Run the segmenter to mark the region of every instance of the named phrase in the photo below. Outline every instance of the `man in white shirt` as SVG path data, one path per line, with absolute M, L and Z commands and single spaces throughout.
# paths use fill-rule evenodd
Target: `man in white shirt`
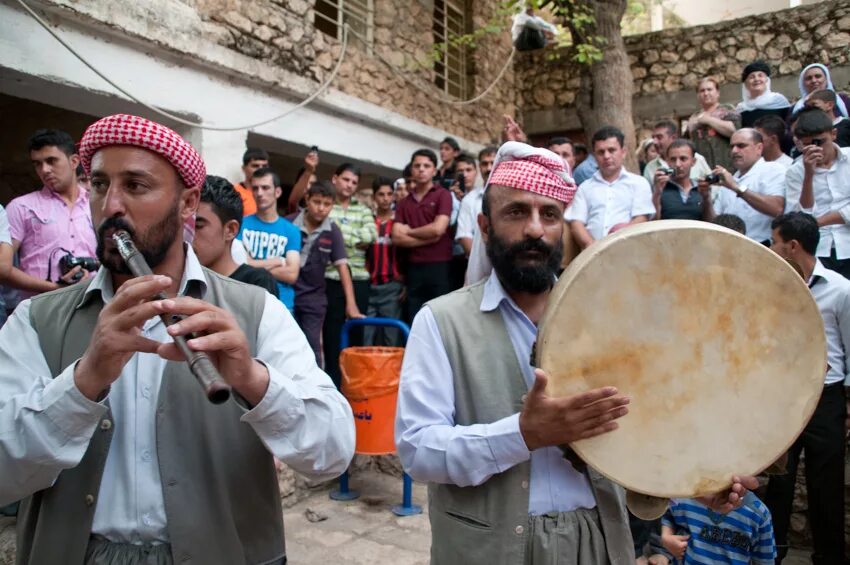
M 796 120 L 794 133 L 803 146 L 803 155 L 786 173 L 787 198 L 787 210 L 801 210 L 814 215 L 820 227 L 820 239 L 816 254 L 825 267 L 836 271 L 850 279 L 850 198 L 850 148 L 840 148 L 835 144 L 836 133 L 831 117 L 819 109 L 802 109 Z
M 664 158 L 671 143 L 679 137 L 679 132 L 677 124 L 670 120 L 662 120 L 654 125 L 652 137 L 655 143 L 658 152 L 658 156 L 647 163 L 643 173 L 644 177 L 651 185 L 654 183 L 656 171 L 660 168 L 667 169 L 671 168 Z M 695 161 L 690 173 L 692 181 L 696 183 L 697 179 L 704 176 L 710 172 L 710 168 L 706 160 L 699 152 L 694 155 Z
M 720 192 L 716 204 L 712 203 L 710 198 L 703 198 L 703 204 L 706 208 L 705 218 L 711 222 L 719 214 L 733 214 L 745 221 L 747 237 L 769 246 L 771 233 L 770 224 L 771 220 L 783 212 L 785 204 L 785 167 L 777 163 L 769 163 L 762 158 L 763 146 L 763 138 L 755 129 L 743 128 L 734 133 L 730 140 L 732 161 L 738 171 L 733 174 L 721 166 L 717 166 L 713 171 L 719 178 L 719 184 L 727 189 Z M 700 192 L 706 197 L 711 187 L 703 177 L 698 183 Z
M 599 436 L 618 428 L 618 419 L 628 415 L 628 399 L 609 386 L 569 397 L 548 396 L 546 374 L 530 364 L 532 345 L 561 261 L 564 211 L 576 188 L 562 160 L 550 152 L 513 141 L 502 145 L 487 187 L 479 227 L 494 268 L 485 280 L 436 299 L 422 308 L 413 323 L 402 369 L 396 417 L 396 440 L 403 467 L 416 480 L 430 482 L 431 565 L 471 565 L 560 563 L 594 565 L 634 563 L 634 554 L 621 490 L 592 471 L 574 467 L 558 447 L 580 438 Z M 731 490 L 714 496 L 708 503 L 724 512 L 732 509 L 745 493 L 744 484 L 736 482 Z M 751 487 L 758 482 L 749 477 L 741 480 Z
M 651 185 L 641 176 L 628 172 L 623 166 L 626 153 L 623 133 L 617 128 L 606 126 L 595 133 L 592 139 L 593 153 L 599 167 L 592 177 L 580 185 L 573 201 L 564 218 L 569 222 L 573 237 L 583 250 L 595 241 L 628 225 L 645 222 L 657 212 L 653 203 Z
M 477 229 L 477 219 L 480 212 L 484 189 L 478 182 L 479 175 L 474 160 L 463 155 L 457 158 L 457 173 L 463 175 L 467 190 L 459 204 L 459 210 L 456 223 L 455 242 L 462 247 L 465 257 L 469 257 L 475 233 Z
M 844 563 L 844 485 L 847 403 L 846 387 L 850 384 L 850 282 L 828 268 L 815 256 L 819 237 L 818 222 L 811 215 L 801 212 L 793 212 L 773 219 L 773 251 L 799 265 L 823 318 L 827 347 L 827 368 L 822 395 L 809 422 L 788 453 L 787 474 L 771 476 L 764 501 L 771 511 L 778 553 L 778 564 L 788 552 L 788 533 L 800 453 L 805 450 L 806 479 L 809 509 L 809 525 L 814 544 L 813 563 L 836 565 Z
M 216 564 L 285 562 L 281 511 L 272 454 L 301 473 L 329 479 L 345 470 L 353 454 L 354 431 L 350 406 L 316 364 L 307 341 L 284 306 L 268 293 L 203 269 L 193 251 L 182 240 L 182 223 L 196 211 L 206 168 L 199 154 L 173 130 L 136 116 L 119 115 L 102 118 L 88 128 L 80 144 L 80 158 L 92 181 L 91 205 L 101 268 L 92 280 L 22 302 L 0 334 L 0 505 L 25 496 L 18 522 L 20 563 L 66 563 L 193 562 Z M 184 335 L 191 350 L 207 352 L 224 381 L 233 388 L 233 398 L 221 405 L 209 404 L 172 339 Z M 127 230 L 155 274 L 133 279 L 110 236 L 120 229 Z M 160 316 L 186 316 L 166 329 Z M 160 291 L 170 298 L 150 300 Z
M 781 142 L 786 136 L 787 132 L 787 127 L 785 120 L 775 114 L 767 114 L 756 120 L 752 127 L 762 135 L 763 143 L 763 158 L 768 162 L 775 162 L 780 164 L 787 168 L 791 166 L 794 161 L 791 157 L 782 151 Z

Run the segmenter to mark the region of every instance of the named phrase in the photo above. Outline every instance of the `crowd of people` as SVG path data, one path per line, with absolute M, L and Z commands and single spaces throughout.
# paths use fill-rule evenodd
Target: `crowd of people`
M 799 76 L 800 98 L 794 103 L 771 89 L 769 65 L 756 61 L 742 71 L 742 102 L 735 107 L 719 103 L 719 80 L 705 76 L 696 87 L 699 108 L 683 125 L 660 119 L 635 153 L 641 171 L 626 170 L 628 152 L 622 131 L 610 125 L 590 133 L 587 147 L 563 136 L 552 137 L 543 149 L 528 148 L 520 125 L 506 117 L 503 149 L 490 145 L 471 155 L 449 136 L 438 147 L 417 149 L 398 178 L 377 177 L 366 187 L 356 164 L 341 163 L 328 180 L 317 177 L 320 153 L 311 148 L 292 185 L 285 184 L 264 149 L 248 148 L 242 156 L 242 179 L 198 174 L 204 167 L 167 152 L 115 135 L 113 122 L 93 124 L 79 145 L 65 132 L 49 128 L 34 132 L 26 148 L 42 186 L 0 208 L 0 283 L 7 289 L 1 315 L 15 327 L 0 334 L 0 361 L 41 383 L 34 393 L 26 379 L 0 371 L 0 468 L 12 481 L 0 490 L 15 499 L 52 486 L 59 472 L 85 460 L 88 473 L 103 460 L 89 460 L 83 427 L 111 429 L 110 418 L 132 413 L 127 400 L 160 385 L 141 373 L 166 370 L 141 360 L 125 366 L 130 351 L 158 352 L 138 340 L 164 339 L 165 326 L 118 323 L 124 309 L 143 322 L 165 306 L 141 306 L 141 299 L 165 288 L 184 295 L 195 282 L 217 298 L 208 320 L 176 331 L 227 332 L 235 359 L 223 372 L 245 402 L 240 414 L 274 455 L 306 473 L 323 476 L 344 470 L 350 426 L 338 393 L 342 377 L 338 361 L 342 326 L 348 318 L 387 317 L 412 323 L 416 346 L 407 351 L 397 427 L 399 454 L 413 478 L 444 485 L 478 486 L 533 456 L 521 488 L 573 493 L 559 501 L 538 495 L 519 512 L 539 517 L 595 507 L 595 492 L 555 447 L 572 439 L 574 430 L 558 435 L 510 407 L 505 414 L 483 404 L 493 383 L 472 379 L 467 390 L 451 380 L 470 355 L 489 356 L 480 339 L 496 333 L 471 331 L 488 302 L 501 309 L 517 356 L 528 360 L 537 319 L 522 308 L 502 306 L 521 290 L 544 298 L 561 263 L 555 250 L 568 241 L 582 250 L 628 225 L 679 218 L 716 222 L 771 248 L 800 267 L 823 314 L 830 356 L 823 396 L 807 428 L 789 452 L 787 475 L 771 477 L 761 500 L 738 485 L 728 496 L 736 506 L 730 514 L 713 514 L 711 501 L 675 501 L 661 523 L 631 522 L 635 559 L 643 563 L 780 562 L 786 553 L 796 467 L 804 450 L 815 563 L 844 563 L 844 464 L 850 341 L 850 129 L 847 95 L 836 92 L 825 64 L 808 65 Z M 184 519 L 159 493 L 148 510 L 141 499 L 108 514 L 100 509 L 87 524 L 98 540 L 85 551 L 100 551 L 100 542 L 177 541 L 163 529 Z M 103 323 L 128 336 L 123 357 L 96 348 L 38 326 L 54 316 L 72 317 L 61 303 L 27 298 L 66 295 L 84 279 L 101 292 L 105 306 L 84 327 L 95 340 Z M 150 264 L 179 263 L 171 278 L 133 284 L 120 280 L 121 266 L 110 265 L 109 228 L 132 231 Z M 134 466 L 131 434 L 142 433 L 148 465 L 153 444 L 151 414 L 114 439 L 125 451 L 106 462 L 110 474 Z M 401 346 L 404 340 L 396 329 L 366 328 L 352 333 L 351 344 Z M 528 221 L 533 208 L 541 219 L 540 244 L 510 231 L 511 222 Z M 516 256 L 539 256 L 553 272 L 517 274 Z M 535 520 L 529 548 L 546 555 L 549 521 Z M 624 416 L 626 402 L 612 393 L 594 400 L 613 419 Z M 281 383 L 276 362 L 298 363 L 303 380 L 295 387 Z M 240 290 L 226 286 L 229 278 L 264 289 L 239 308 Z M 60 360 L 47 353 L 45 335 L 73 342 Z M 453 541 L 452 522 L 432 511 L 433 533 Z M 161 189 L 161 175 L 176 176 L 188 190 L 175 197 Z M 522 366 L 531 395 L 541 402 L 541 376 Z M 100 492 L 115 501 L 128 479 L 101 484 Z M 178 479 L 151 473 L 146 487 L 157 492 Z M 431 302 L 467 285 L 482 308 L 463 297 Z M 49 365 L 28 366 L 19 352 L 44 352 Z M 10 430 L 32 425 L 11 448 L 2 437 Z M 451 490 L 436 490 L 437 503 L 451 504 L 459 495 Z M 247 337 L 233 338 L 237 322 L 221 313 L 230 305 Z M 142 537 L 114 527 L 112 520 L 141 526 Z M 193 319 L 197 304 L 168 305 Z M 261 353 L 289 338 L 286 355 Z M 287 414 L 289 397 L 300 398 L 301 415 Z M 274 434 L 288 426 L 297 440 L 282 442 Z M 502 378 L 501 352 L 487 378 Z M 616 551 L 595 538 L 591 554 Z M 482 550 L 512 552 L 515 548 L 487 544 L 482 537 Z M 576 520 L 598 530 L 597 518 L 583 514 Z M 9 463 L 28 452 L 33 468 Z M 452 541 L 434 562 L 451 562 Z M 197 471 L 221 490 L 227 480 Z M 446 331 L 458 339 L 458 347 L 444 349 Z M 436 420 L 458 432 L 430 431 Z M 48 517 L 50 498 L 35 500 Z M 558 205 L 527 200 L 531 195 L 549 198 Z M 274 558 L 277 544 L 256 554 Z M 244 456 L 260 458 L 253 441 Z M 183 237 L 173 242 L 169 231 L 176 225 Z M 92 302 L 74 294 L 78 310 Z M 483 492 L 509 496 L 501 485 Z M 98 137 L 90 133 L 96 125 L 111 133 Z M 459 397 L 451 400 L 439 387 L 456 390 Z M 139 155 L 120 154 L 128 148 L 145 148 Z M 505 417 L 504 424 L 469 429 Z M 69 420 L 49 428 L 56 414 Z M 293 337 L 290 316 L 303 335 Z M 260 362 L 244 361 L 249 348 Z M 222 278 L 204 277 L 200 265 Z M 82 397 L 67 396 L 75 383 Z M 264 424 L 278 416 L 288 424 Z M 42 536 L 32 523 L 32 542 Z M 160 464 L 177 464 L 161 453 Z M 258 485 L 257 496 L 274 487 Z M 164 409 L 175 426 L 180 418 Z M 236 366 L 253 376 L 242 379 Z M 576 563 L 602 563 L 586 557 Z

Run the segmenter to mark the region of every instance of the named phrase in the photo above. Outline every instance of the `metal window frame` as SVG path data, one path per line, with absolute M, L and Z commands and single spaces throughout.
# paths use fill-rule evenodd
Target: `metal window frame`
M 467 47 L 446 48 L 440 59 L 436 62 L 434 70 L 434 83 L 447 94 L 459 98 L 467 97 L 469 87 L 468 64 L 469 55 Z M 435 43 L 447 43 L 453 38 L 468 33 L 468 2 L 464 0 L 435 0 L 433 14 L 433 32 Z
M 366 41 L 368 51 L 371 53 L 374 39 L 374 0 L 316 0 L 314 7 L 314 16 L 334 26 L 336 32 L 335 36 L 337 40 L 342 40 L 343 24 L 347 22 L 353 32 Z M 336 19 L 332 19 L 320 11 L 320 5 L 326 5 L 336 10 Z

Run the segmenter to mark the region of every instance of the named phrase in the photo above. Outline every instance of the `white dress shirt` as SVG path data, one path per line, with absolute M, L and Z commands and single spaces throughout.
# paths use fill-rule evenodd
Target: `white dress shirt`
M 629 222 L 637 216 L 645 215 L 651 217 L 655 214 L 656 210 L 652 200 L 652 190 L 645 178 L 629 172 L 622 168 L 617 179 L 610 183 L 604 180 L 600 171 L 595 172 L 592 177 L 580 185 L 570 206 L 565 213 L 565 218 L 568 222 L 577 221 L 583 223 L 594 240 L 598 240 L 606 236 L 614 225 Z
M 0 244 L 6 243 L 12 246 L 12 241 L 10 232 L 10 228 L 7 215 L 3 206 L 0 204 Z
M 478 216 L 481 212 L 484 192 L 484 187 L 476 187 L 466 195 L 461 202 L 460 211 L 458 217 L 455 239 L 467 238 L 473 239 L 476 231 L 478 230 Z
M 488 424 L 454 425 L 455 402 L 452 370 L 432 310 L 427 306 L 422 308 L 414 320 L 404 356 L 397 408 L 395 437 L 400 458 L 409 475 L 418 481 L 465 486 L 479 486 L 494 475 L 530 459 L 529 513 L 535 515 L 556 511 L 569 511 L 597 506 L 586 475 L 575 471 L 557 447 L 543 448 L 529 452 L 520 431 L 518 413 Z M 533 368 L 529 363 L 531 349 L 537 335 L 537 328 L 505 292 L 494 273 L 486 282 L 480 309 L 486 311 L 500 310 L 525 380 L 530 390 L 534 378 Z M 507 344 L 492 344 L 494 348 Z
M 759 242 L 770 240 L 771 236 L 771 230 L 770 226 L 773 218 L 754 209 L 741 197 L 732 190 L 724 187 L 720 194 L 714 207 L 717 214 L 732 214 L 738 216 L 745 222 L 747 237 Z M 733 176 L 739 186 L 746 186 L 748 190 L 766 196 L 774 196 L 785 197 L 785 167 L 775 162 L 768 162 L 761 158 L 743 175 L 736 171 Z
M 850 364 L 848 364 L 848 354 L 850 354 L 850 282 L 837 272 L 826 269 L 818 259 L 808 282 L 809 286 L 823 319 L 827 344 L 827 357 L 828 365 L 825 380 L 825 385 L 844 382 L 846 386 L 850 386 Z
M 829 257 L 834 246 L 837 259 L 850 259 L 850 185 L 850 148 L 838 148 L 838 156 L 829 169 L 816 167 L 812 182 L 814 204 L 813 208 L 803 208 L 800 203 L 804 173 L 804 164 L 801 159 L 796 162 L 787 170 L 786 177 L 787 194 L 786 211 L 803 211 L 818 217 L 833 211 L 838 211 L 846 223 L 820 227 L 820 239 L 816 255 L 820 257 Z
M 787 169 L 794 163 L 794 159 L 792 159 L 788 154 L 782 153 L 778 158 L 773 161 L 769 161 L 779 164 L 783 166 Z
M 51 486 L 62 470 L 75 467 L 81 460 L 92 436 L 108 408 L 83 396 L 74 384 L 74 362 L 53 380 L 36 333 L 29 323 L 30 300 L 22 302 L 0 332 L 0 477 L 0 506 Z M 256 358 L 268 367 L 270 382 L 264 398 L 253 408 L 245 411 L 240 421 L 251 426 L 270 452 L 300 473 L 319 478 L 332 478 L 344 471 L 353 455 L 354 431 L 351 408 L 317 364 L 304 335 L 282 303 L 268 293 L 258 331 Z M 112 541 L 134 543 L 169 541 L 156 446 L 156 413 L 158 396 L 166 361 L 155 354 L 139 353 L 132 356 L 107 394 L 113 418 L 114 431 L 97 500 L 92 531 Z M 205 293 L 207 280 L 189 245 L 180 294 L 185 293 L 188 281 L 199 281 Z M 110 276 L 102 267 L 86 292 L 100 290 L 105 303 L 114 298 Z M 157 341 L 172 341 L 158 316 L 145 322 L 141 335 Z

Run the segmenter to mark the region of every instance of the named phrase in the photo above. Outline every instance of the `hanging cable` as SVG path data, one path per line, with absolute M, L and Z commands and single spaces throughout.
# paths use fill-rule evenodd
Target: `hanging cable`
M 457 100 L 440 95 L 436 97 L 442 102 L 449 104 L 461 106 L 475 103 L 487 96 L 489 93 L 502 78 L 505 73 L 510 66 L 517 49 L 514 47 L 509 55 L 508 59 L 495 78 L 483 91 L 472 99 L 464 100 Z M 379 54 L 373 48 L 373 55 L 385 65 L 397 76 L 428 96 L 434 96 L 433 86 L 427 91 L 415 80 L 400 72 L 396 66 Z M 357 39 L 361 41 L 367 48 L 372 47 L 369 43 L 367 39 L 355 31 L 351 30 L 351 34 Z
M 309 104 L 325 91 L 336 77 L 339 71 L 347 50 L 349 29 L 349 25 L 344 23 L 340 54 L 335 66 L 327 80 L 321 85 L 317 91 L 297 105 L 274 117 L 255 123 L 243 126 L 233 127 L 214 126 L 190 121 L 146 103 L 125 89 L 118 85 L 93 65 L 70 45 L 46 22 L 22 0 L 16 1 L 49 33 L 62 45 L 88 68 L 118 91 L 137 103 L 151 111 L 185 125 L 211 131 L 238 131 L 256 128 L 281 119 Z

